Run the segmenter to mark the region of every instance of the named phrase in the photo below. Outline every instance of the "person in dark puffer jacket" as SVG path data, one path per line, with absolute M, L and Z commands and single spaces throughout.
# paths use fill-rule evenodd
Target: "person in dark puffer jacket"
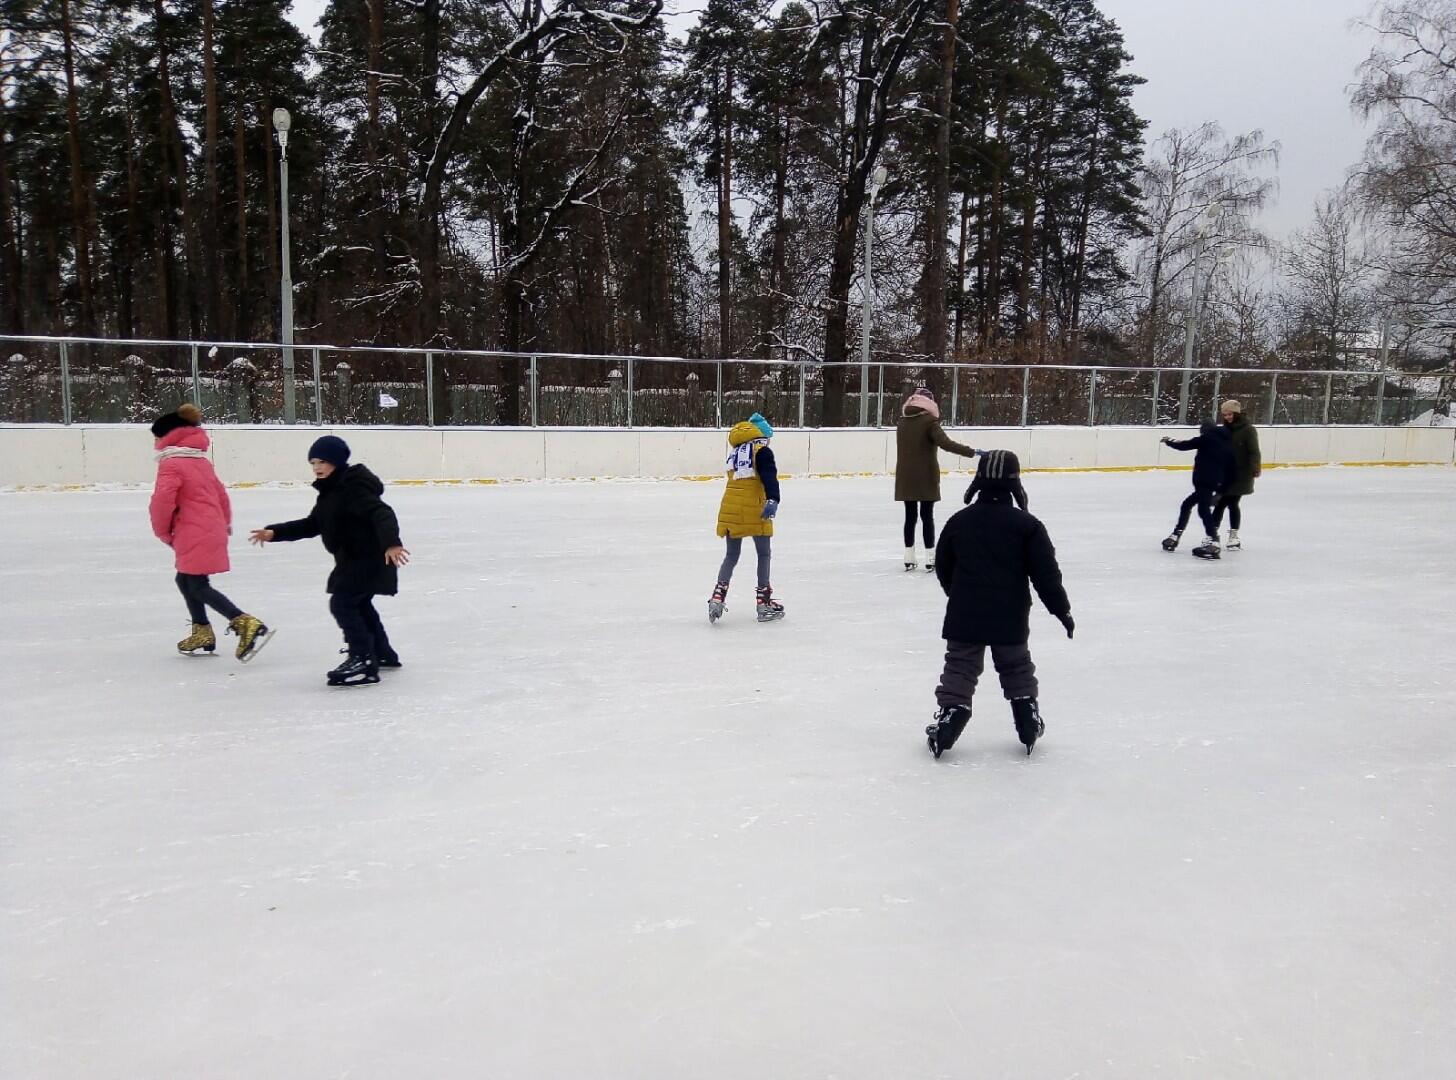
M 984 653 L 988 646 L 1006 698 L 1011 704 L 1016 731 L 1028 754 L 1045 728 L 1037 705 L 1038 685 L 1029 645 L 1030 586 L 1071 637 L 1075 627 L 1052 543 L 1042 522 L 1024 510 L 1027 502 L 1016 456 L 1006 450 L 985 451 L 965 500 L 971 504 L 948 520 L 937 545 L 935 571 L 948 599 L 942 634 L 948 642 L 945 664 L 936 696 L 939 707 L 934 723 L 925 728 L 929 747 L 936 758 L 953 746 L 970 719 L 972 697 L 984 668 Z
M 1203 546 L 1217 548 L 1217 527 L 1214 521 L 1214 503 L 1225 489 L 1232 474 L 1234 453 L 1231 438 L 1227 429 L 1215 423 L 1208 422 L 1201 425 L 1200 434 L 1192 439 L 1179 440 L 1163 437 L 1160 441 L 1174 450 L 1183 451 L 1196 450 L 1192 479 L 1194 491 L 1181 504 L 1175 530 L 1161 543 L 1165 551 L 1174 551 L 1189 520 L 1192 509 L 1196 506 L 1207 535 Z
M 396 595 L 398 588 L 397 568 L 407 564 L 410 558 L 400 539 L 397 517 L 391 507 L 381 500 L 385 485 L 363 464 L 348 465 L 350 450 L 345 441 L 335 436 L 323 436 L 308 450 L 319 498 L 308 517 L 252 531 L 249 539 L 256 544 L 292 541 L 319 536 L 336 561 L 325 588 L 331 596 L 330 609 L 348 644 L 348 659 L 327 674 L 331 686 L 379 682 L 378 669 L 402 667 L 373 603 L 375 595 Z

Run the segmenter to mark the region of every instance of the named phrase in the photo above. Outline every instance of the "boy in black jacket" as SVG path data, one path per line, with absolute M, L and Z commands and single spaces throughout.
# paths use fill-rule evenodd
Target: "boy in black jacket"
M 276 541 L 292 541 L 319 536 L 336 561 L 327 583 L 331 611 L 346 639 L 349 657 L 326 676 L 330 685 L 350 685 L 379 682 L 378 669 L 402 667 L 372 602 L 374 596 L 397 594 L 397 567 L 408 564 L 409 552 L 402 546 L 396 514 L 381 498 L 384 484 L 363 464 L 348 465 L 349 446 L 337 436 L 323 436 L 309 449 L 309 460 L 316 478 L 317 502 L 307 518 L 273 525 L 251 532 L 250 541 L 259 545 Z
M 948 643 L 945 664 L 936 695 L 939 708 L 934 723 L 926 728 L 928 746 L 936 758 L 953 746 L 971 717 L 971 700 L 984 666 L 984 654 L 988 645 L 1006 698 L 1011 704 L 1016 731 L 1028 754 L 1045 728 L 1037 705 L 1038 684 L 1029 647 L 1030 582 L 1050 612 L 1063 624 L 1070 639 L 1075 628 L 1052 543 L 1042 523 L 1026 511 L 1026 496 L 1020 480 L 1018 459 L 1012 452 L 998 450 L 985 452 L 965 498 L 970 505 L 948 521 L 937 545 L 935 572 L 949 599 L 942 632 Z
M 1218 529 L 1215 519 L 1215 502 L 1225 489 L 1232 474 L 1234 459 L 1232 440 L 1227 430 L 1218 424 L 1208 422 L 1201 425 L 1200 434 L 1192 439 L 1179 440 L 1163 437 L 1160 441 L 1176 451 L 1196 450 L 1192 479 L 1194 491 L 1182 502 L 1175 530 L 1162 542 L 1163 550 L 1171 552 L 1175 550 L 1195 505 L 1205 529 L 1205 541 L 1193 554 L 1203 558 L 1219 558 Z

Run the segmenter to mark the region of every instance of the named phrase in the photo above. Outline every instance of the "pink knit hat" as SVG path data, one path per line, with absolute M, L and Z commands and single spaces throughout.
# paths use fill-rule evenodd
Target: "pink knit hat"
M 922 386 L 918 388 L 905 403 L 902 410 L 902 414 L 908 414 L 912 408 L 917 408 L 930 414 L 936 418 L 940 418 L 939 408 L 927 388 Z

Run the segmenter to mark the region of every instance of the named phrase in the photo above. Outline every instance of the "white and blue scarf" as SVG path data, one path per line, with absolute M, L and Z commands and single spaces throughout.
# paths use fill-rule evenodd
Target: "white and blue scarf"
M 736 447 L 731 448 L 726 460 L 726 468 L 731 474 L 733 479 L 749 479 L 756 475 L 756 471 L 754 463 L 754 453 L 757 448 L 767 444 L 767 439 L 755 439 L 740 444 Z

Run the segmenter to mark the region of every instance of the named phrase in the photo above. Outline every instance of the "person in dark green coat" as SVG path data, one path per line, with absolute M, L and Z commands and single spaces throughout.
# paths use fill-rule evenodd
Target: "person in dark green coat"
M 1229 428 L 1234 456 L 1233 470 L 1228 484 L 1215 506 L 1213 524 L 1215 536 L 1221 527 L 1225 511 L 1228 512 L 1230 529 L 1225 547 L 1229 550 L 1241 550 L 1239 531 L 1241 524 L 1240 498 L 1253 493 L 1255 481 L 1261 474 L 1262 468 L 1257 429 L 1244 418 L 1240 401 L 1230 399 L 1221 403 L 1220 414 L 1221 422 Z
M 934 506 L 940 499 L 940 469 L 937 450 L 941 449 L 967 457 L 975 457 L 977 450 L 948 438 L 941 425 L 938 408 L 927 387 L 922 386 L 905 402 L 897 427 L 897 450 L 894 498 L 905 506 L 903 537 L 905 546 L 904 567 L 907 572 L 916 568 L 915 533 L 917 517 L 921 523 L 925 548 L 925 570 L 934 570 L 935 533 Z

